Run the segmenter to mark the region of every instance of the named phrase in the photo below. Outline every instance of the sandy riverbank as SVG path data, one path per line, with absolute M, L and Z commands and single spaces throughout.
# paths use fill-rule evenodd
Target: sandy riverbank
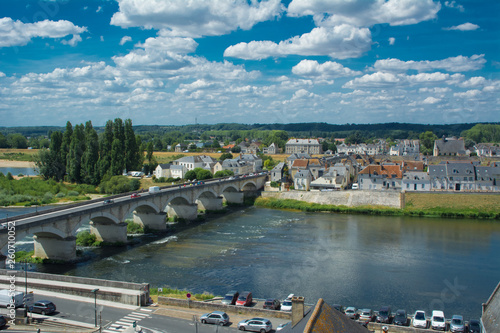
M 26 161 L 22 161 L 4 160 L 0 160 L 0 167 L 19 168 L 34 168 L 35 166 L 36 165 L 32 162 Z

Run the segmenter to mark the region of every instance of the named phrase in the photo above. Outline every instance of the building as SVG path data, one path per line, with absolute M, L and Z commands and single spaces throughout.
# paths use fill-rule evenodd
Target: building
M 265 148 L 263 148 L 263 153 L 266 154 L 272 155 L 280 153 L 279 152 L 279 148 L 275 145 L 274 141 L 272 144 Z
M 285 180 L 285 176 L 284 172 L 285 170 L 285 166 L 284 162 L 279 162 L 271 171 L 270 176 L 270 180 L 276 182 L 284 182 Z
M 362 170 L 362 171 L 358 173 L 358 181 L 360 189 L 365 190 L 401 190 L 402 186 L 402 180 L 403 174 L 401 169 L 399 165 L 369 165 Z
M 470 162 L 461 163 L 459 162 L 446 162 L 436 165 L 430 165 L 428 171 L 431 183 L 431 189 L 435 190 L 471 191 L 475 189 L 475 166 Z
M 261 158 L 254 154 L 240 154 L 236 159 L 244 161 L 249 164 L 252 165 L 252 171 L 249 172 L 260 172 L 262 169 L 263 163 Z
M 435 140 L 434 145 L 433 156 L 466 156 L 465 144 L 463 139 L 447 138 L 443 137 L 442 139 Z
M 320 177 L 312 181 L 310 185 L 311 189 L 321 190 L 325 190 L 332 189 L 338 190 L 346 188 L 350 181 L 349 172 L 347 167 L 342 165 L 337 165 L 329 168 L 327 172 Z
M 217 171 L 227 170 L 232 171 L 235 175 L 248 174 L 253 172 L 253 165 L 250 164 L 243 160 L 237 159 L 227 159 L 221 162 L 217 162 L 214 167 L 214 173 L 219 172 Z
M 163 177 L 168 178 L 172 177 L 171 176 L 170 167 L 173 165 L 169 163 L 165 164 L 159 164 L 155 169 L 153 172 L 153 175 L 157 178 Z
M 483 333 L 498 333 L 499 326 L 498 319 L 499 319 L 498 315 L 500 312 L 500 284 L 499 282 L 495 289 L 489 298 L 486 302 L 482 304 L 482 312 L 481 321 L 483 328 Z
M 300 170 L 295 174 L 294 181 L 294 186 L 295 190 L 299 190 L 308 191 L 310 190 L 310 185 L 312 180 L 312 176 L 309 170 Z
M 403 174 L 402 185 L 402 191 L 430 191 L 431 187 L 430 178 L 427 172 L 419 171 L 408 171 Z
M 188 149 L 188 146 L 187 145 L 183 143 L 180 143 L 175 146 L 175 152 L 183 152 Z
M 322 147 L 317 139 L 290 139 L 285 146 L 285 150 L 286 154 L 300 153 L 315 154 L 322 154 Z

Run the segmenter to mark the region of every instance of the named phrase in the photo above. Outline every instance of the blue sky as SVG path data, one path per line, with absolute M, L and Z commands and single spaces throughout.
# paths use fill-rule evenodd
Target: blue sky
M 64 125 L 68 120 L 75 124 L 91 120 L 96 127 L 115 117 L 132 119 L 134 124 L 180 125 L 197 123 L 276 123 L 325 122 L 335 124 L 401 122 L 438 124 L 500 121 L 500 3 L 496 0 L 445 1 L 421 0 L 214 0 L 18 0 L 14 1 L 0 0 L 0 126 Z

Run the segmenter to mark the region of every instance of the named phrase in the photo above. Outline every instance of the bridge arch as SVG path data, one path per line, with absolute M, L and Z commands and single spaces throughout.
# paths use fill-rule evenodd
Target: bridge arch
M 258 188 L 257 184 L 253 181 L 248 181 L 243 184 L 241 188 L 242 191 L 256 191 Z
M 213 211 L 220 210 L 223 208 L 223 197 L 218 195 L 214 190 L 210 189 L 206 189 L 205 191 L 201 192 L 198 196 L 195 201 L 197 203 L 199 211 L 200 210 L 209 210 Z

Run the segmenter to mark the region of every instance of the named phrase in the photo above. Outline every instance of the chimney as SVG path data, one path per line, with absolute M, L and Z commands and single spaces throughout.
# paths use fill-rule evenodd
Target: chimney
M 300 296 L 293 296 L 292 299 L 292 327 L 296 325 L 299 321 L 303 319 L 304 315 L 304 297 Z

